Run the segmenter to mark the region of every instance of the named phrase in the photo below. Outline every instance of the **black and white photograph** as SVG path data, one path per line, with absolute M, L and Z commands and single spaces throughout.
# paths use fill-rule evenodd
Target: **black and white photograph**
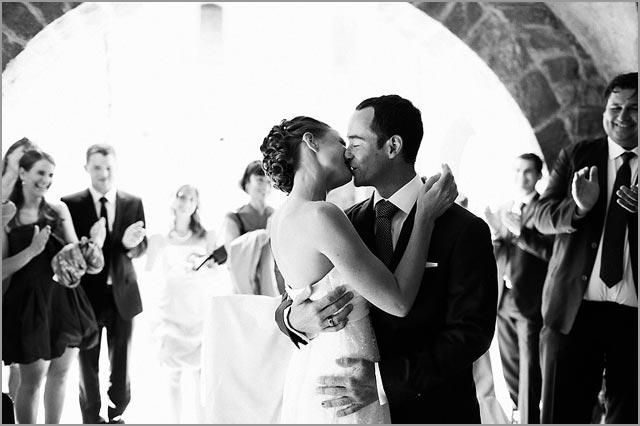
M 638 424 L 638 2 L 46 2 L 2 1 L 2 424 L 451 424 Z

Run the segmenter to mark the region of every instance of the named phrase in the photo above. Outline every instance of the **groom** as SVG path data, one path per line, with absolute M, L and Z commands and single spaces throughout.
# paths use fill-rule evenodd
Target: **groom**
M 481 423 L 472 370 L 472 363 L 488 350 L 493 336 L 496 318 L 497 274 L 489 229 L 485 222 L 461 207 L 454 205 L 436 221 L 420 291 L 410 312 L 405 318 L 394 317 L 372 306 L 370 313 L 381 356 L 378 363 L 363 359 L 344 358 L 336 361 L 345 368 L 345 376 L 328 376 L 319 378 L 318 392 L 326 395 L 323 407 L 339 407 L 338 415 L 348 415 L 377 400 L 389 404 L 392 423 Z M 392 202 L 398 209 L 391 219 L 391 236 L 394 252 L 388 266 L 394 271 L 408 242 L 414 218 L 417 195 L 422 183 L 415 171 L 414 164 L 423 134 L 420 112 L 411 102 L 396 95 L 366 99 L 358 105 L 349 123 L 348 136 L 350 142 L 344 157 L 351 168 L 355 186 L 374 186 L 376 190 L 372 197 L 348 209 L 346 213 L 362 239 L 373 252 L 377 254 L 376 232 L 375 204 L 382 199 Z M 276 312 L 276 320 L 280 328 L 296 345 L 305 344 L 320 332 L 334 332 L 344 328 L 348 321 L 351 294 L 340 287 L 317 301 L 308 300 L 309 292 L 293 301 L 285 297 Z

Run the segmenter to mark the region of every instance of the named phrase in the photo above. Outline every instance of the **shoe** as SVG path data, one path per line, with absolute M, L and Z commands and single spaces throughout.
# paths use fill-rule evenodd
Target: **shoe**
M 110 419 L 108 423 L 111 424 L 125 424 L 125 422 L 121 417 L 117 417 L 113 419 Z

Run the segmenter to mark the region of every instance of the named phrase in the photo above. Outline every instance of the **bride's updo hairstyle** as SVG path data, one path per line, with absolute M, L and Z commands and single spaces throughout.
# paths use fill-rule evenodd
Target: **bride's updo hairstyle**
M 288 194 L 291 192 L 295 173 L 299 164 L 299 146 L 302 142 L 302 136 L 309 131 L 315 138 L 322 138 L 330 128 L 327 124 L 306 116 L 299 116 L 289 120 L 283 120 L 279 125 L 273 126 L 270 132 L 264 139 L 260 149 L 263 155 L 262 168 L 270 179 L 274 187 Z

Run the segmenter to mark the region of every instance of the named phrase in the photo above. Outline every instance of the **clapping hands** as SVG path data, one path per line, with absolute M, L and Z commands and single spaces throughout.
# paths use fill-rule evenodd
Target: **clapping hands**
M 516 236 L 520 236 L 521 231 L 522 227 L 521 222 L 521 215 L 517 213 L 511 212 L 507 212 L 504 218 L 506 227 L 510 232 Z
M 598 169 L 595 165 L 591 167 L 585 167 L 574 173 L 571 190 L 572 197 L 578 208 L 577 213 L 582 216 L 591 210 L 598 200 L 600 190 L 598 178 Z
M 34 225 L 34 232 L 31 243 L 29 247 L 32 251 L 34 257 L 41 253 L 44 249 L 49 238 L 51 234 L 51 227 L 47 224 L 41 231 L 38 225 Z
M 638 213 L 638 184 L 637 184 L 630 187 L 626 186 L 621 186 L 619 190 L 615 192 L 618 197 L 617 203 L 629 212 L 634 213 Z
M 137 221 L 127 227 L 124 233 L 122 238 L 122 242 L 123 246 L 127 249 L 131 249 L 135 247 L 142 242 L 146 234 L 143 221 Z
M 101 218 L 93 224 L 89 232 L 90 239 L 99 247 L 102 248 L 106 237 L 106 222 L 105 218 Z

